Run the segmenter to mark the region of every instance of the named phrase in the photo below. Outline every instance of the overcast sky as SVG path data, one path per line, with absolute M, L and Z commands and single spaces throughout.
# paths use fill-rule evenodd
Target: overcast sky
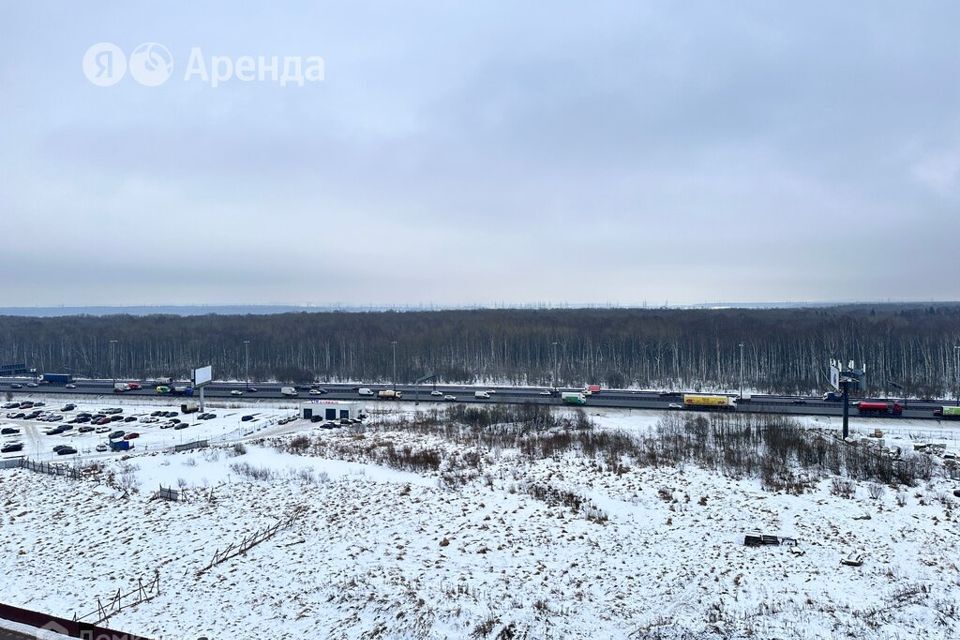
M 241 3 L 89 3 L 20 1 L 0 3 L 0 306 L 266 303 L 335 304 L 694 303 L 724 301 L 848 301 L 960 299 L 960 2 L 427 2 Z M 323 56 L 326 80 L 302 86 L 232 80 L 217 86 L 184 77 L 192 47 L 206 56 Z M 83 73 L 84 52 L 99 41 L 116 43 L 128 56 L 141 42 L 163 43 L 174 57 L 174 74 L 160 87 L 143 87 L 128 76 L 113 86 L 97 87 Z

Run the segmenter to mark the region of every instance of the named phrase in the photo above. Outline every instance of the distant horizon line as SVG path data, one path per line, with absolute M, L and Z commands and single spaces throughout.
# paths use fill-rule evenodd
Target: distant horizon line
M 295 312 L 386 312 L 512 310 L 574 310 L 578 309 L 643 310 L 668 310 L 775 309 L 822 308 L 853 306 L 951 306 L 960 305 L 958 300 L 895 300 L 861 301 L 840 301 L 706 302 L 687 304 L 650 304 L 584 303 L 468 304 L 459 305 L 427 304 L 394 305 L 384 304 L 330 304 L 324 305 L 304 304 L 152 304 L 118 305 L 49 305 L 0 307 L 0 316 L 49 317 L 79 315 L 268 315 Z

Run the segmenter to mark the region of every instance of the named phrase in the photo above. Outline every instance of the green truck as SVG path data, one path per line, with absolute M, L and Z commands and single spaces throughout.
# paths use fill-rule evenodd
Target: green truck
M 584 393 L 576 392 L 565 392 L 561 394 L 561 400 L 564 404 L 577 405 L 586 405 L 586 397 Z
M 948 419 L 960 420 L 960 406 L 944 406 L 934 410 L 934 415 Z

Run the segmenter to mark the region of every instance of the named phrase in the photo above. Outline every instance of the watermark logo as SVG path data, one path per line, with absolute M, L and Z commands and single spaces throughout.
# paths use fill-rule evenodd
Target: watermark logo
M 125 54 L 117 45 L 107 42 L 100 42 L 88 48 L 83 58 L 83 71 L 87 79 L 92 83 L 101 87 L 106 87 L 114 85 L 124 77 L 127 69 L 127 63 Z
M 222 84 L 233 82 L 268 82 L 284 87 L 291 84 L 299 86 L 323 81 L 325 76 L 325 60 L 319 56 L 235 56 L 213 55 L 207 58 L 199 47 L 192 47 L 190 51 L 182 78 L 184 82 L 199 81 L 215 88 Z M 106 88 L 122 81 L 129 67 L 130 76 L 139 84 L 148 87 L 157 87 L 167 82 L 174 74 L 174 57 L 164 45 L 153 42 L 142 43 L 130 53 L 129 60 L 121 48 L 112 43 L 103 42 L 91 46 L 84 55 L 83 70 L 88 80 L 95 85 Z
M 163 84 L 169 79 L 173 72 L 174 61 L 170 51 L 162 44 L 150 42 L 141 44 L 135 48 L 131 54 L 129 62 L 129 68 L 131 76 L 142 85 L 149 87 L 155 87 Z
M 68 630 L 63 626 L 54 621 L 50 621 L 37 629 L 35 636 L 36 640 L 49 640 L 57 635 L 64 636 L 68 636 L 69 634 Z

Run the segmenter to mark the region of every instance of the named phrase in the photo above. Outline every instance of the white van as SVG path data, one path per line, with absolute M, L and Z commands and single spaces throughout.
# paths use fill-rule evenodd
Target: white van
M 474 394 L 475 399 L 490 399 L 490 392 L 486 391 L 476 391 Z
M 284 386 L 286 387 L 281 387 L 280 391 L 282 395 L 289 397 L 293 397 L 299 395 L 295 387 L 289 386 Z
M 375 395 L 373 391 L 369 388 L 360 388 L 357 393 L 361 396 L 373 396 Z

